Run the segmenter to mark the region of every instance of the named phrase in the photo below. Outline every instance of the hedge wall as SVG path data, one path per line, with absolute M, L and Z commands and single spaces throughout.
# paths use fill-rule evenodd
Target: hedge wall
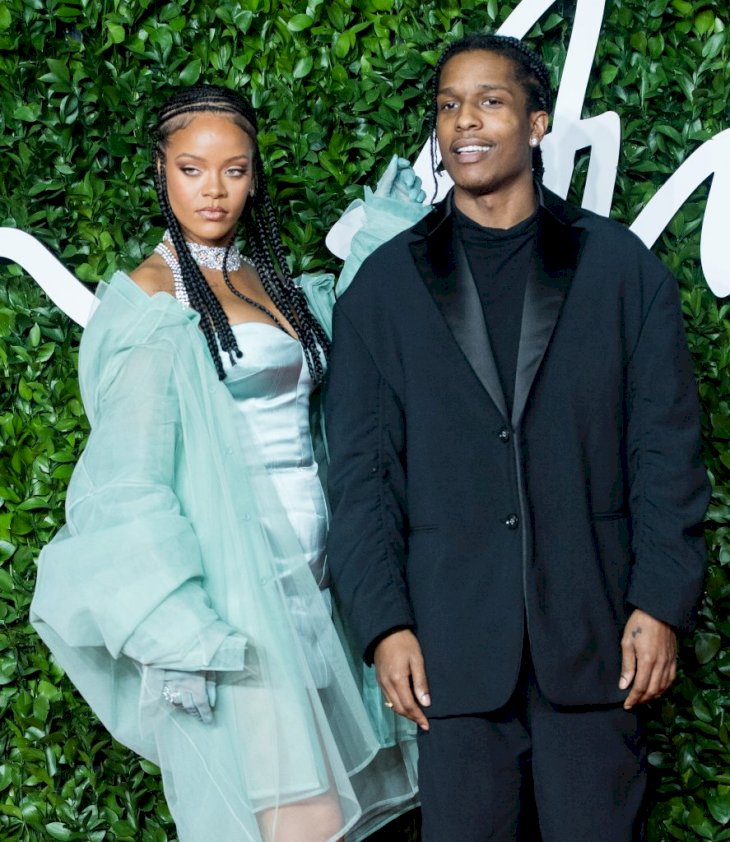
M 260 140 L 296 269 L 336 268 L 322 241 L 341 208 L 375 177 L 393 151 L 413 158 L 425 140 L 425 92 L 439 46 L 466 31 L 494 30 L 518 4 L 491 0 L 253 0 L 219 5 L 215 0 L 178 0 L 163 6 L 148 0 L 0 0 L 0 222 L 38 235 L 84 282 L 107 278 L 117 266 L 130 268 L 152 249 L 162 233 L 148 173 L 145 126 L 165 87 L 205 80 L 241 87 L 252 96 L 264 126 Z M 65 486 L 88 432 L 74 374 L 79 331 L 16 266 L 0 266 L 0 715 L 0 837 L 5 840 L 136 840 L 158 842 L 176 838 L 155 769 L 110 740 L 36 638 L 27 621 L 37 553 L 62 522 Z M 651 709 L 652 764 L 657 771 L 652 798 L 652 840 L 730 839 L 729 689 L 730 515 L 730 326 L 727 307 L 707 289 L 699 263 L 699 234 L 708 185 L 703 185 L 677 215 L 655 249 L 679 278 L 704 409 L 705 455 L 715 488 L 707 525 L 712 564 L 697 631 L 681 645 L 682 674 L 673 691 Z M 727 0 L 610 0 L 585 106 L 586 116 L 614 108 L 621 116 L 624 138 L 613 215 L 629 223 L 691 150 L 728 125 L 730 39 Z M 576 2 L 555 2 L 530 34 L 559 79 Z M 411 821 L 381 833 L 382 840 L 415 838 Z M 578 157 L 574 187 L 579 190 L 587 159 Z

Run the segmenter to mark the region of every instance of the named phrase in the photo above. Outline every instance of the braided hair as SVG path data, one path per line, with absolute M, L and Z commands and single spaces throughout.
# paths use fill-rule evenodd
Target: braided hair
M 201 327 L 220 379 L 226 377 L 218 349 L 228 353 L 232 363 L 242 354 L 223 308 L 213 292 L 187 246 L 183 232 L 170 204 L 167 188 L 165 153 L 170 135 L 188 126 L 198 113 L 224 113 L 251 138 L 254 148 L 252 195 L 248 198 L 239 226 L 245 238 L 254 264 L 265 292 L 293 329 L 301 343 L 310 373 L 315 384 L 320 384 L 324 377 L 324 360 L 328 356 L 330 343 L 322 327 L 313 316 L 301 291 L 293 282 L 270 195 L 257 142 L 257 121 L 252 105 L 243 95 L 224 87 L 209 85 L 196 85 L 179 90 L 160 108 L 153 138 L 152 156 L 154 181 L 160 207 L 176 251 L 190 305 L 201 314 Z M 223 271 L 225 282 L 231 286 L 226 267 L 228 252 L 226 252 Z
M 430 152 L 432 171 L 436 180 L 437 165 L 436 142 L 437 98 L 442 70 L 449 59 L 462 52 L 475 51 L 484 51 L 503 55 L 512 62 L 515 77 L 526 93 L 528 114 L 537 111 L 552 112 L 553 96 L 548 69 L 540 57 L 532 50 L 519 40 L 512 37 L 493 34 L 481 34 L 477 33 L 465 37 L 451 44 L 441 55 L 438 61 L 431 81 L 430 98 Z M 535 178 L 541 183 L 544 173 L 544 167 L 540 146 L 535 146 L 532 151 L 532 167 Z

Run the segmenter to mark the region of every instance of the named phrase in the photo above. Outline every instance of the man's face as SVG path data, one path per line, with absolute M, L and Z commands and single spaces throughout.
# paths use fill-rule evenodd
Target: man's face
M 436 133 L 445 168 L 455 183 L 457 192 L 462 191 L 476 196 L 511 189 L 516 185 L 531 184 L 532 154 L 531 137 L 541 140 L 547 125 L 547 114 L 540 112 L 528 113 L 526 91 L 515 78 L 512 61 L 503 55 L 482 50 L 459 53 L 447 61 L 442 70 L 437 98 L 437 116 Z

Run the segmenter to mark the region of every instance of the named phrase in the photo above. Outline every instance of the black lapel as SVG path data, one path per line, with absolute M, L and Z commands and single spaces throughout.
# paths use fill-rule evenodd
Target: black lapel
M 508 417 L 502 388 L 488 336 L 481 303 L 464 248 L 454 228 L 454 217 L 451 211 L 451 194 L 446 200 L 414 228 L 414 233 L 422 234 L 423 238 L 411 243 L 410 247 L 416 266 L 456 341 L 477 377 L 503 416 Z
M 568 215 L 572 210 L 556 197 L 543 189 L 540 196 L 541 201 L 535 257 L 526 285 L 516 372 L 515 391 L 511 424 L 515 428 L 520 424 L 529 394 L 555 328 L 566 296 L 572 282 L 583 245 L 583 230 L 570 224 L 572 220 Z M 562 212 L 560 217 L 553 211 Z

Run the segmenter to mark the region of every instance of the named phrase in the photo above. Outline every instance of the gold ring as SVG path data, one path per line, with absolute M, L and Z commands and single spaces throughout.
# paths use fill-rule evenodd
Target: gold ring
M 394 705 L 391 701 L 386 700 L 385 702 L 384 700 L 384 704 L 387 708 L 391 709 L 395 706 Z

